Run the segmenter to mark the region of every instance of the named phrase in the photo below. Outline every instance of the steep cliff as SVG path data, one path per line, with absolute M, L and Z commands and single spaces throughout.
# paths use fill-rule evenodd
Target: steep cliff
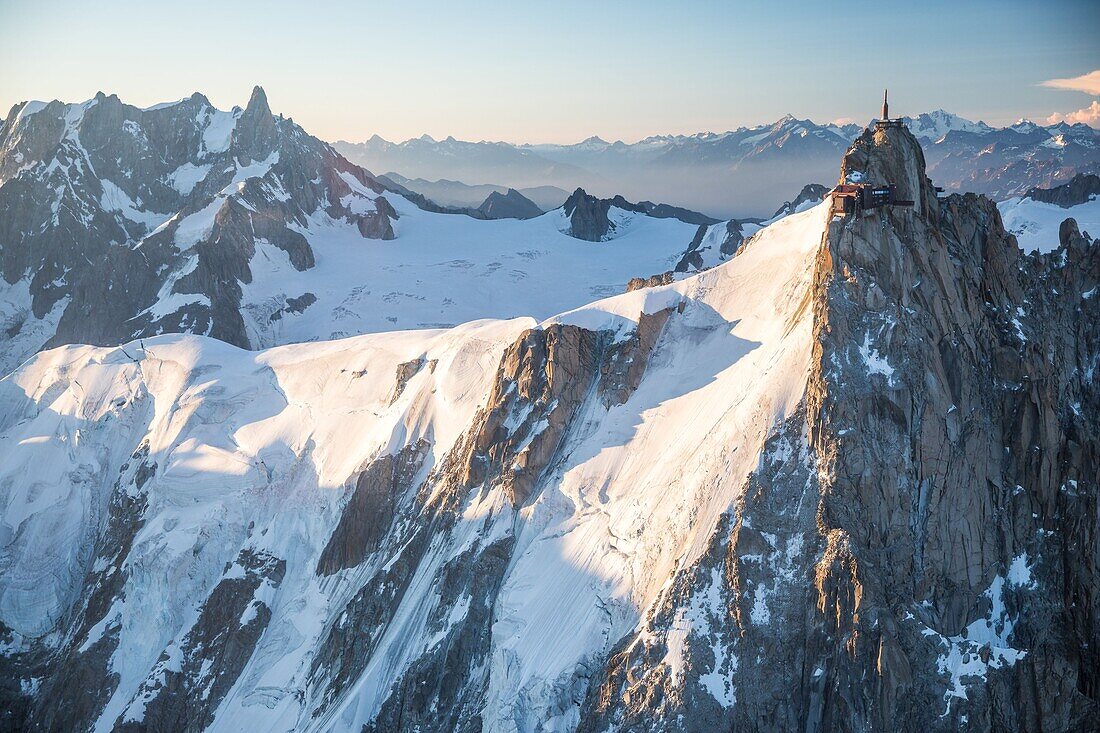
M 905 128 L 865 132 L 845 157 L 840 180 L 857 170 L 868 183 L 896 183 L 913 207 L 887 207 L 830 222 L 816 256 L 812 302 L 815 342 L 803 413 L 779 432 L 740 502 L 718 527 L 707 554 L 679 578 L 639 631 L 620 642 L 604 677 L 587 702 L 582 730 L 635 730 L 686 729 L 849 731 L 878 730 L 1095 730 L 1098 712 L 1098 613 L 1097 485 L 1100 474 L 1098 404 L 1100 242 L 1085 240 L 1071 221 L 1062 226 L 1060 247 L 1050 254 L 1023 257 L 990 201 L 970 195 L 937 200 L 918 143 Z

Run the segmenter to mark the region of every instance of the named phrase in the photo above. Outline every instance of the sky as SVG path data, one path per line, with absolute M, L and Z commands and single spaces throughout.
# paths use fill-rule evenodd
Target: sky
M 1008 124 L 1023 116 L 1039 121 L 1067 118 L 1100 126 L 1100 8 L 1098 0 L 990 0 L 715 2 L 579 2 L 392 0 L 383 3 L 319 0 L 310 3 L 246 0 L 167 2 L 123 0 L 0 0 L 0 114 L 26 99 L 81 101 L 101 90 L 141 107 L 202 92 L 223 109 L 246 103 L 253 85 L 263 85 L 272 107 L 323 139 L 360 141 L 374 134 L 397 141 L 427 133 L 437 138 L 570 143 L 592 136 L 633 141 L 651 134 L 720 131 L 769 122 L 789 113 L 820 122 L 845 119 L 863 122 L 877 114 L 883 87 L 890 87 L 893 114 L 912 114 L 939 108 L 993 124 Z

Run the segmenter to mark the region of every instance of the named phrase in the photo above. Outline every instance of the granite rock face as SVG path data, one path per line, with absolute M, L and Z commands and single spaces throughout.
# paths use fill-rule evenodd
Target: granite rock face
M 595 242 L 603 241 L 613 229 L 613 225 L 608 216 L 612 201 L 608 199 L 601 200 L 588 194 L 582 189 L 578 187 L 570 196 L 563 205 L 563 209 L 570 222 L 569 234 L 578 239 Z
M 1100 365 L 1100 334 L 1095 290 L 1100 282 L 1100 241 L 1088 242 L 1070 220 L 1062 227 L 1062 248 L 1049 255 L 1022 256 L 989 200 L 971 195 L 936 200 L 917 141 L 904 128 L 864 132 L 845 157 L 841 178 L 857 170 L 873 183 L 895 182 L 917 203 L 912 207 L 890 207 L 831 222 L 818 254 L 813 298 L 815 347 L 804 412 L 773 439 L 774 461 L 751 478 L 745 499 L 716 527 L 711 546 L 694 567 L 686 568 L 637 634 L 622 638 L 586 702 L 580 730 L 766 730 L 770 731 L 1093 730 L 1100 712 L 1095 651 L 1098 634 L 1097 488 L 1100 472 L 1096 368 Z M 684 616 L 709 632 L 680 637 Z M 673 644 L 681 651 L 677 670 L 665 664 Z
M 845 157 L 841 178 L 856 169 L 871 181 L 896 182 L 915 206 L 882 208 L 856 220 L 833 222 L 819 257 L 815 307 L 818 364 L 809 394 L 810 442 L 818 456 L 821 501 L 818 524 L 828 543 L 816 579 L 825 624 L 840 632 L 816 662 L 824 672 L 826 688 L 849 696 L 822 715 L 824 729 L 952 728 L 1073 730 L 1096 717 L 1097 590 L 1096 487 L 1100 465 L 1095 369 L 1100 353 L 1097 302 L 1088 296 L 1100 273 L 1100 248 L 1064 225 L 1061 249 L 1051 255 L 1022 257 L 991 201 L 970 194 L 937 201 L 918 144 L 904 128 L 865 132 Z M 941 677 L 926 674 L 935 665 L 951 679 L 946 709 L 939 709 Z M 968 676 L 950 666 L 953 655 L 963 655 Z M 856 679 L 863 680 L 863 696 L 851 696 Z
M 560 445 L 563 436 L 595 377 L 604 339 L 597 333 L 572 326 L 557 326 L 528 331 L 505 352 L 487 408 L 477 419 L 478 426 L 463 458 L 462 484 L 469 486 L 498 482 L 514 505 L 522 505 L 531 498 L 537 482 Z

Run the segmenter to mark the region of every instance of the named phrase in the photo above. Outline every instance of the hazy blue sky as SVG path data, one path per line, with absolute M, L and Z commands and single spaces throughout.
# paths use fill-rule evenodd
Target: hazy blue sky
M 851 117 L 862 121 L 876 113 L 883 86 L 888 85 L 897 114 L 941 108 L 996 124 L 1089 108 L 1100 94 L 1039 86 L 1046 79 L 1075 77 L 1100 69 L 1100 4 L 1099 0 L 840 2 L 558 2 L 326 1 L 299 3 L 238 0 L 171 2 L 45 0 L 0 0 L 0 114 L 22 99 L 84 100 L 100 89 L 142 106 L 202 91 L 220 108 L 245 103 L 254 83 L 265 87 L 272 106 L 323 138 L 360 140 L 376 133 L 393 140 L 425 134 L 472 139 L 572 142 L 592 134 L 632 141 L 649 134 L 720 130 L 771 121 L 787 112 L 820 121 Z

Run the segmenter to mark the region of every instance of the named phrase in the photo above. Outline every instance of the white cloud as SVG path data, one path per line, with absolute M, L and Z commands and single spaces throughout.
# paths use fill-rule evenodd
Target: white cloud
M 1100 69 L 1076 77 L 1060 79 L 1053 79 L 1042 82 L 1041 86 L 1049 87 L 1059 89 L 1084 92 L 1093 95 L 1100 96 Z
M 1096 128 L 1100 128 L 1100 101 L 1094 100 L 1089 106 L 1079 110 L 1065 114 L 1059 113 L 1055 113 L 1049 116 L 1046 120 L 1046 124 L 1055 124 L 1063 121 L 1071 124 L 1082 122 L 1088 125 Z

